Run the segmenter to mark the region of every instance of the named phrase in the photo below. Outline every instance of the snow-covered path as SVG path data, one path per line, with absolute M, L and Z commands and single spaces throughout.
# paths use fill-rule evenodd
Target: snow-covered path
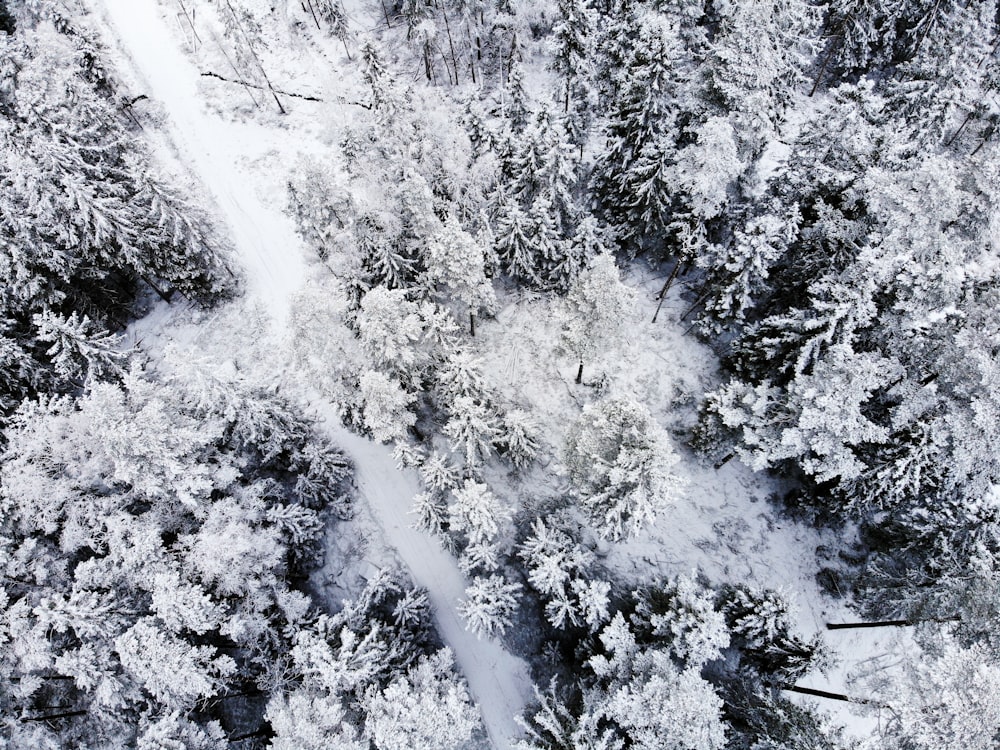
M 519 729 L 513 717 L 522 710 L 530 698 L 530 679 L 527 666 L 492 639 L 479 639 L 467 630 L 457 610 L 459 600 L 464 596 L 465 580 L 452 557 L 427 535 L 412 528 L 408 511 L 412 497 L 420 490 L 419 481 L 414 473 L 396 470 L 389 447 L 375 444 L 342 428 L 330 428 L 331 437 L 355 462 L 357 487 L 370 505 L 388 540 L 408 567 L 416 583 L 427 589 L 441 638 L 451 647 L 477 701 L 492 743 L 497 750 L 509 747 Z M 331 414 L 328 425 L 336 424 Z
M 131 65 L 146 94 L 160 104 L 166 114 L 165 129 L 179 159 L 189 167 L 214 198 L 247 276 L 248 296 L 263 303 L 279 336 L 286 327 L 292 296 L 308 278 L 302 245 L 292 223 L 279 208 L 284 199 L 277 195 L 266 201 L 253 190 L 255 182 L 239 170 L 242 156 L 260 148 L 260 139 L 276 143 L 289 135 L 260 126 L 229 121 L 207 110 L 198 93 L 199 72 L 180 49 L 154 0 L 87 0 L 104 26 L 109 45 L 120 48 L 122 63 Z M 441 637 L 451 648 L 482 713 L 485 727 L 495 748 L 505 750 L 520 731 L 513 717 L 522 711 L 530 697 L 531 683 L 526 665 L 496 642 L 469 634 L 456 608 L 467 584 L 453 557 L 426 535 L 411 528 L 407 510 L 419 487 L 416 476 L 398 470 L 389 450 L 339 427 L 331 408 L 327 422 L 333 441 L 341 446 L 355 463 L 357 487 L 382 527 L 388 544 L 394 548 L 417 584 L 427 589 Z
M 261 136 L 252 125 L 239 124 L 207 112 L 198 90 L 199 72 L 177 46 L 161 16 L 159 6 L 152 0 L 89 0 L 99 16 L 103 16 L 110 43 L 117 41 L 125 57 L 133 63 L 133 73 L 144 86 L 144 92 L 161 106 L 167 115 L 165 127 L 180 160 L 189 166 L 214 199 L 246 272 L 248 292 L 267 306 L 278 327 L 287 320 L 290 297 L 306 280 L 305 264 L 291 220 L 273 206 L 265 206 L 253 192 L 252 183 L 239 174 L 235 166 Z

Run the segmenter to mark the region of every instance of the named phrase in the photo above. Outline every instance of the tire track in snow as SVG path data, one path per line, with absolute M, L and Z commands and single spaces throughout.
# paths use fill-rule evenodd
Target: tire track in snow
M 104 19 L 109 43 L 118 47 L 151 98 L 160 101 L 166 114 L 166 129 L 179 161 L 188 165 L 213 196 L 247 272 L 248 292 L 266 305 L 279 334 L 287 322 L 292 296 L 308 277 L 300 241 L 290 220 L 276 207 L 263 204 L 236 166 L 242 154 L 256 146 L 253 128 L 245 124 L 228 122 L 204 109 L 197 91 L 198 72 L 178 47 L 152 0 L 87 0 L 98 16 Z M 417 585 L 427 589 L 440 637 L 449 645 L 479 707 L 489 737 L 496 750 L 506 750 L 520 731 L 513 717 L 523 710 L 531 696 L 531 682 L 526 664 L 492 639 L 481 640 L 466 630 L 457 607 L 467 584 L 453 557 L 427 535 L 411 528 L 408 513 L 412 498 L 420 489 L 416 475 L 398 470 L 389 449 L 342 429 L 330 405 L 321 403 L 316 406 L 327 418 L 327 431 L 354 462 L 359 493 L 369 503 L 390 545 L 395 549 Z

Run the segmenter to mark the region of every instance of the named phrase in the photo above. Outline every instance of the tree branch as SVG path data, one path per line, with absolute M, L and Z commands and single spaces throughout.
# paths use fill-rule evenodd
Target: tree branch
M 260 85 L 242 80 L 236 80 L 228 78 L 214 72 L 208 71 L 203 71 L 200 76 L 207 77 L 212 77 L 225 82 L 236 84 L 261 90 L 270 90 L 265 87 Z M 283 95 L 302 99 L 315 102 L 322 102 L 323 100 L 317 97 L 290 92 L 275 88 L 273 91 Z

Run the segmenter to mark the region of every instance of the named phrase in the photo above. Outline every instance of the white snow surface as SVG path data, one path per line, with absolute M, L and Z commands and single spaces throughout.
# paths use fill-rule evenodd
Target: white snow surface
M 262 312 L 277 343 L 286 335 L 293 294 L 302 286 L 309 274 L 302 245 L 290 219 L 279 209 L 284 201 L 282 193 L 263 196 L 255 189 L 275 179 L 252 172 L 261 162 L 248 162 L 246 155 L 288 150 L 289 133 L 263 125 L 228 120 L 206 108 L 199 87 L 200 72 L 188 59 L 156 3 L 146 0 L 87 0 L 103 26 L 110 46 L 120 49 L 123 65 L 150 98 L 163 107 L 165 129 L 175 156 L 191 170 L 194 178 L 208 189 L 234 245 L 238 261 L 244 265 L 248 298 L 243 302 L 250 316 Z M 467 630 L 456 608 L 467 584 L 454 559 L 430 537 L 411 528 L 408 510 L 420 483 L 415 474 L 398 470 L 389 449 L 342 429 L 332 407 L 315 402 L 335 444 L 342 448 L 354 463 L 360 499 L 369 506 L 390 545 L 408 569 L 415 583 L 427 589 L 440 637 L 450 647 L 480 709 L 490 742 L 499 750 L 510 747 L 520 731 L 514 717 L 522 713 L 531 695 L 531 682 L 526 664 L 492 639 L 479 639 Z M 198 337 L 162 311 L 132 330 L 141 333 L 148 347 L 154 340 L 193 343 Z M 308 150 L 309 146 L 297 142 L 294 146 Z M 290 166 L 278 160 L 281 170 Z M 238 337 L 230 345 L 241 346 Z

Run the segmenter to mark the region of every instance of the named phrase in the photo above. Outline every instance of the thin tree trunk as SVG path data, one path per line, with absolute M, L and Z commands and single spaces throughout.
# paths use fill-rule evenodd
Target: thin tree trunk
M 879 703 L 870 699 L 852 697 L 845 694 L 826 691 L 811 688 L 792 685 L 779 686 L 781 690 L 807 695 L 841 701 L 844 702 L 885 707 L 884 704 Z
M 182 0 L 178 0 L 178 3 L 192 32 L 194 38 L 200 46 L 202 42 L 199 36 L 194 25 L 193 20 L 186 8 Z
M 476 41 L 474 39 L 471 27 L 467 20 L 466 24 L 470 45 L 470 70 L 473 83 L 477 84 L 476 69 L 476 60 L 471 56 L 471 51 L 476 45 Z
M 260 104 L 257 100 L 248 84 L 242 80 L 243 75 L 229 56 L 225 49 L 225 47 L 219 39 L 213 36 L 219 48 L 227 62 L 233 70 L 237 78 L 239 83 L 241 83 L 247 92 L 255 106 L 255 107 L 260 108 Z
M 950 147 L 954 141 L 958 138 L 972 119 L 975 113 L 975 110 L 969 112 L 961 125 L 952 136 L 945 144 L 945 147 Z
M 386 6 L 384 0 L 381 0 L 381 5 L 384 13 L 384 17 L 386 22 L 387 28 L 391 28 L 391 24 L 389 18 Z
M 710 293 L 709 291 L 706 291 L 696 299 L 696 300 L 681 317 L 679 320 L 683 321 L 685 319 L 701 305 L 708 297 Z
M 265 87 L 258 84 L 248 82 L 241 79 L 230 79 L 216 73 L 209 71 L 204 71 L 199 74 L 204 77 L 211 77 L 226 82 L 243 85 L 245 87 L 249 87 L 263 91 Z M 317 97 L 297 93 L 279 89 L 274 89 L 281 95 L 292 97 L 314 102 L 322 102 L 323 100 Z
M 433 83 L 432 68 L 429 52 L 429 42 L 425 41 L 424 50 L 425 76 L 429 82 Z
M 900 627 L 916 625 L 923 622 L 945 623 L 950 622 L 960 622 L 962 618 L 958 615 L 954 615 L 949 617 L 939 618 L 909 619 L 890 620 L 867 622 L 827 623 L 825 627 L 829 630 L 856 629 L 886 627 Z
M 275 100 L 281 114 L 287 114 L 276 92 L 273 87 L 259 58 L 254 49 L 250 39 L 229 0 L 226 0 L 226 4 L 230 12 L 246 43 L 248 48 L 256 63 L 267 86 Z
M 656 323 L 658 315 L 662 306 L 665 296 L 677 275 L 681 264 L 681 260 L 678 260 L 666 281 L 658 296 L 658 305 L 652 319 L 652 323 Z
M 240 742 L 249 739 L 271 737 L 271 731 L 265 727 L 249 733 L 228 737 L 227 740 L 230 743 Z
M 312 0 L 305 0 L 305 1 L 317 27 L 318 30 L 321 26 L 317 16 L 313 5 Z
M 843 35 L 839 35 L 836 39 L 837 40 L 831 43 L 830 48 L 825 56 L 820 69 L 814 81 L 814 83 L 809 93 L 809 97 L 813 96 L 817 90 L 826 71 L 829 62 L 833 54 L 839 43 L 843 41 Z
M 35 717 L 23 717 L 19 719 L 23 723 L 28 723 L 45 721 L 76 717 L 85 715 L 90 712 L 87 710 L 77 710 L 75 711 L 65 712 L 61 713 Z
M 714 464 L 714 468 L 717 472 L 720 469 L 733 458 L 735 457 L 735 452 L 731 452 Z
M 470 328 L 470 335 L 474 338 L 476 334 L 475 323 L 475 315 L 471 310 L 469 314 Z
M 583 375 L 584 365 L 583 360 L 580 360 L 578 370 L 575 381 L 576 384 L 581 384 Z
M 452 60 L 452 66 L 454 69 L 454 75 L 455 77 L 454 84 L 458 86 L 459 78 L 459 74 L 458 70 L 457 59 L 447 14 L 444 8 L 442 6 L 441 11 L 445 24 Z

